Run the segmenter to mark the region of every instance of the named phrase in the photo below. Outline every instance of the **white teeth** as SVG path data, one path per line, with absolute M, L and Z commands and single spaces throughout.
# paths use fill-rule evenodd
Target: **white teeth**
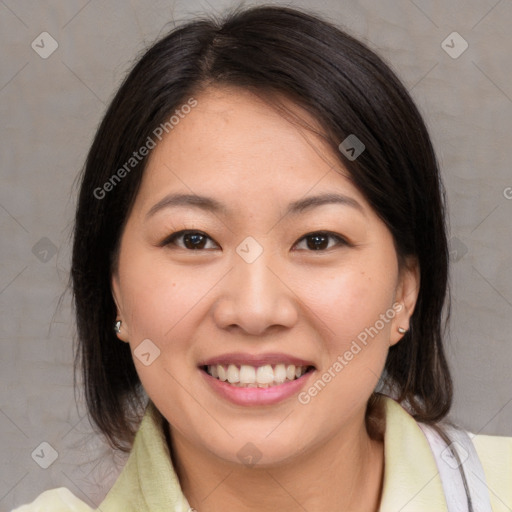
M 258 368 L 256 374 L 256 380 L 258 384 L 269 384 L 273 382 L 274 380 L 274 372 L 272 368 L 272 366 L 267 364 Z
M 240 382 L 240 373 L 238 367 L 232 364 L 231 363 L 228 367 L 227 372 L 227 379 L 231 384 L 235 383 Z
M 218 374 L 218 378 L 222 381 L 226 381 L 227 379 L 226 371 L 222 365 L 218 365 L 217 368 Z
M 240 370 L 240 382 L 243 384 L 254 384 L 256 380 L 256 371 L 254 367 L 252 366 L 245 365 L 241 365 Z
M 238 387 L 252 387 L 265 388 L 295 380 L 305 374 L 308 368 L 307 366 L 301 366 L 278 364 L 273 366 L 269 364 L 257 367 L 249 365 L 240 365 L 240 367 L 234 364 L 224 365 L 219 364 L 207 366 L 207 372 L 213 377 L 223 381 L 227 381 L 232 385 Z
M 274 381 L 278 383 L 282 383 L 285 382 L 287 376 L 286 371 L 285 365 L 283 364 L 279 364 L 275 366 L 274 371 Z

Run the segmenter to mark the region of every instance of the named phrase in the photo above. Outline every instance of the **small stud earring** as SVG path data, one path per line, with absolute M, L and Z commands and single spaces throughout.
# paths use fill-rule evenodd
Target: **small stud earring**
M 114 327 L 115 332 L 119 334 L 121 327 L 121 320 L 119 320 L 115 322 Z
M 404 334 L 408 331 L 402 327 L 398 327 L 398 329 L 397 329 L 400 334 Z

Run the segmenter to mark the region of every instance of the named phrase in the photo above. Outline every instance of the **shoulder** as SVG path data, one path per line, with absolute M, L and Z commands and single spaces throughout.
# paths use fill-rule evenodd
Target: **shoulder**
M 501 436 L 477 434 L 477 435 L 468 432 L 469 436 L 471 437 L 479 455 L 485 458 L 490 457 L 494 459 L 503 460 L 507 461 L 509 464 L 512 459 L 512 437 L 505 437 Z
M 11 511 L 12 512 L 91 512 L 94 510 L 79 499 L 70 491 L 64 487 L 48 490 L 42 493 L 32 502 L 21 506 Z
M 500 482 L 509 487 L 512 480 L 512 437 L 508 437 L 488 435 L 475 435 L 468 433 L 472 440 L 485 471 L 492 480 Z
M 482 466 L 488 490 L 493 511 L 500 512 L 510 511 L 512 506 L 512 487 L 510 484 L 512 481 L 512 437 L 508 437 L 487 435 L 474 435 L 470 432 L 467 432 L 472 441 Z

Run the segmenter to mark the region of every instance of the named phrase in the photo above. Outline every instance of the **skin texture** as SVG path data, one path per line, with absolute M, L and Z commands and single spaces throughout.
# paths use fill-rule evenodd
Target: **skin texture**
M 199 104 L 154 148 L 121 240 L 119 265 L 112 277 L 112 289 L 122 327 L 119 338 L 130 343 L 132 353 L 143 340 L 150 339 L 161 353 L 148 367 L 134 356 L 136 368 L 147 394 L 169 422 L 172 451 L 181 486 L 191 505 L 200 512 L 227 510 L 291 511 L 378 510 L 383 474 L 383 443 L 370 438 L 364 420 L 366 404 L 381 375 L 389 347 L 402 339 L 397 326 L 408 328 L 417 297 L 420 275 L 413 259 L 400 271 L 391 233 L 351 182 L 337 157 L 315 134 L 297 127 L 249 91 L 233 88 L 208 88 L 196 97 Z M 353 359 L 307 405 L 298 402 L 297 394 L 275 405 L 236 406 L 211 391 L 198 368 L 199 361 L 230 352 L 257 354 L 281 352 L 315 362 L 316 379 L 349 349 L 352 341 L 398 303 L 400 309 Z M 228 206 L 229 214 L 207 212 L 187 205 L 163 209 L 146 219 L 150 208 L 170 192 L 211 196 Z M 337 192 L 357 200 L 362 209 L 340 204 L 318 206 L 295 216 L 283 215 L 289 202 L 326 192 Z M 184 228 L 207 234 L 199 250 L 187 248 L 183 236 L 166 246 L 160 245 L 169 235 Z M 248 235 L 254 238 L 264 251 L 253 263 L 247 263 L 235 250 Z M 250 441 L 262 456 L 254 467 L 245 466 L 236 453 Z M 304 235 L 327 230 L 349 241 L 349 245 L 327 237 L 318 251 Z M 285 103 L 313 125 L 316 121 L 285 99 Z

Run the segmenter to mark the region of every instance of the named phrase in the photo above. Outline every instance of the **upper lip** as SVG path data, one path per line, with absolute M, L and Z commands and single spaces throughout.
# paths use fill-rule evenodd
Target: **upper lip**
M 228 353 L 209 358 L 199 363 L 199 366 L 224 365 L 232 364 L 237 365 L 263 366 L 264 365 L 286 364 L 298 366 L 315 366 L 313 362 L 283 353 L 276 353 L 256 354 L 238 353 Z

